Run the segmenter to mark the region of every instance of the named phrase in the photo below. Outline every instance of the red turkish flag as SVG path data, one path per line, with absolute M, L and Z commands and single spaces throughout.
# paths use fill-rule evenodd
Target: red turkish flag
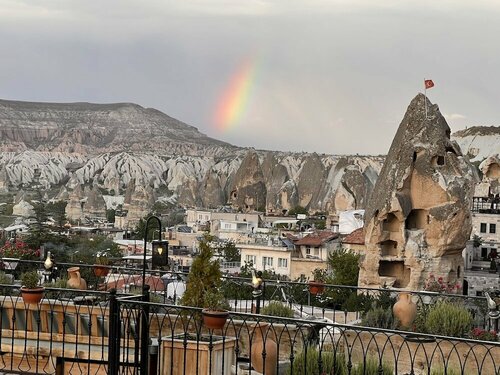
M 429 89 L 433 87 L 434 87 L 434 82 L 431 80 L 424 80 L 425 89 Z

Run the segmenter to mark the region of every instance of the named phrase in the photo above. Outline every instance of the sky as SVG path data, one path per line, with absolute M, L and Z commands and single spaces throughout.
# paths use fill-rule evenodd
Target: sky
M 430 100 L 438 104 L 453 131 L 476 125 L 500 125 L 500 49 L 497 44 L 500 33 L 500 2 L 495 0 L 442 0 L 438 1 L 370 0 L 0 0 L 0 99 L 54 102 L 93 102 L 98 103 L 131 102 L 154 108 L 195 127 L 209 136 L 239 146 L 270 150 L 343 154 L 386 154 L 410 100 L 423 89 L 424 78 L 433 79 L 435 87 L 427 91 Z

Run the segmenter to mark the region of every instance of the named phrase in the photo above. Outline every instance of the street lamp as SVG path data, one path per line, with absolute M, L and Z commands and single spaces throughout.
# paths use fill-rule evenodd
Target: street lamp
M 161 267 L 168 266 L 168 241 L 164 241 L 160 239 L 161 240 L 152 240 L 152 263 L 153 267 Z
M 149 355 L 149 349 L 151 342 L 148 335 L 149 327 L 149 306 L 147 303 L 150 302 L 149 293 L 150 286 L 146 284 L 146 261 L 147 250 L 146 252 L 149 224 L 151 220 L 156 220 L 158 224 L 160 241 L 161 243 L 161 235 L 162 231 L 161 220 L 156 216 L 151 216 L 146 221 L 144 238 L 143 257 L 143 273 L 142 277 L 143 299 L 142 297 L 143 302 L 147 302 L 142 309 L 140 328 L 141 334 L 141 374 L 147 374 L 149 365 L 148 361 Z
M 158 224 L 160 241 L 161 243 L 161 235 L 162 229 L 161 220 L 156 216 L 152 216 L 147 219 L 145 227 L 144 243 L 143 254 L 143 268 L 142 281 L 143 291 L 145 290 L 146 280 L 146 268 L 147 256 L 146 258 L 147 253 L 146 249 L 147 245 L 147 240 L 148 234 L 149 224 L 152 220 L 156 220 Z M 168 254 L 168 251 L 165 252 Z

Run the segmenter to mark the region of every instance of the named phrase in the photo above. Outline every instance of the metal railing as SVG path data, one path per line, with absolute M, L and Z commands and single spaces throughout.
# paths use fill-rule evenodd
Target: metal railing
M 86 281 L 93 290 L 79 290 L 47 287 L 42 301 L 38 304 L 25 304 L 19 295 L 20 286 L 0 284 L 0 373 L 22 372 L 44 374 L 60 373 L 111 374 L 324 374 L 394 374 L 411 373 L 434 374 L 444 369 L 453 374 L 497 374 L 500 370 L 500 343 L 360 326 L 363 309 L 380 298 L 393 298 L 397 292 L 385 289 L 361 288 L 326 285 L 320 294 L 312 294 L 307 283 L 267 280 L 260 302 L 263 310 L 273 301 L 280 301 L 294 309 L 294 318 L 282 318 L 255 314 L 255 301 L 247 278 L 224 277 L 222 290 L 231 303 L 232 311 L 222 329 L 207 329 L 202 320 L 201 309 L 177 305 L 160 293 L 165 290 L 164 272 L 149 272 L 147 293 L 142 294 L 142 285 L 138 284 L 140 294 L 116 293 L 117 279 L 122 280 L 142 274 L 138 268 L 111 267 L 109 275 Z M 469 309 L 475 316 L 474 326 L 491 329 L 485 298 L 415 291 L 414 295 L 419 309 L 427 310 L 435 301 L 453 301 Z M 62 273 L 71 266 L 80 266 L 83 275 L 93 274 L 92 265 L 74 264 L 58 264 Z M 41 262 L 26 262 L 26 267 L 42 268 Z M 183 279 L 186 275 L 173 273 L 171 279 Z M 151 282 L 154 275 L 163 286 Z
M 269 302 L 278 300 L 288 305 L 301 317 L 315 316 L 329 319 L 334 322 L 345 323 L 361 319 L 360 313 L 366 310 L 377 296 L 389 293 L 394 299 L 399 291 L 395 289 L 366 288 L 325 284 L 321 293 L 313 294 L 307 282 L 299 282 L 265 279 L 263 293 L 260 301 L 262 306 L 266 306 Z M 57 277 L 66 277 L 68 268 L 78 266 L 82 276 L 87 282 L 88 288 L 92 290 L 108 291 L 115 288 L 119 293 L 142 294 L 142 268 L 110 265 L 108 276 L 96 276 L 93 265 L 74 263 L 57 263 Z M 156 270 L 147 270 L 146 282 L 150 287 L 152 302 L 161 302 L 171 304 L 179 304 L 184 291 L 188 277 L 187 273 Z M 422 291 L 409 291 L 413 297 L 414 302 L 425 308 L 437 301 L 458 301 L 470 310 L 474 317 L 476 326 L 486 329 L 495 328 L 490 326 L 487 303 L 484 296 L 470 296 L 459 294 L 451 294 Z M 255 300 L 252 294 L 251 278 L 225 275 L 223 279 L 222 292 L 230 304 L 232 311 L 250 313 L 255 310 Z M 15 272 L 18 277 L 23 270 L 36 268 L 40 270 L 44 269 L 42 261 L 34 261 L 20 260 Z

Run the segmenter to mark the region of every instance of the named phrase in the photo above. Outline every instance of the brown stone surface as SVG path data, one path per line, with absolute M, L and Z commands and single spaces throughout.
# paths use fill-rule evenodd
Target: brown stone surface
M 253 211 L 265 207 L 266 201 L 266 186 L 264 181 L 264 177 L 257 153 L 254 151 L 249 151 L 246 155 L 241 164 L 234 177 L 230 194 L 229 199 L 233 207 L 242 209 L 245 211 Z
M 449 282 L 462 284 L 463 270 L 463 260 L 461 255 L 471 231 L 470 204 L 473 190 L 474 176 L 471 166 L 462 155 L 458 145 L 450 140 L 450 130 L 438 107 L 427 100 L 427 120 L 425 116 L 424 95 L 419 94 L 412 101 L 399 127 L 367 207 L 365 218 L 365 232 L 366 254 L 361 263 L 359 279 L 359 286 L 379 287 L 385 284 L 399 288 L 418 290 L 423 288 L 426 279 L 432 274 L 441 276 Z

